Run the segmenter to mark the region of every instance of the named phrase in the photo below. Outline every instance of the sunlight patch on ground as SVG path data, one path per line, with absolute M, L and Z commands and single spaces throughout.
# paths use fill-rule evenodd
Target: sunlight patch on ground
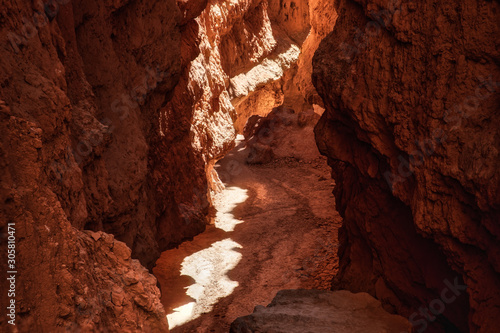
M 243 223 L 243 221 L 235 218 L 233 214 L 231 213 L 235 207 L 239 204 L 244 202 L 248 197 L 247 190 L 236 187 L 227 187 L 223 192 L 219 194 L 214 203 L 214 205 L 217 210 L 215 221 L 215 227 L 221 229 L 227 232 L 234 231 L 235 226 L 238 224 Z
M 170 329 L 188 322 L 199 317 L 203 313 L 209 313 L 218 299 L 230 295 L 239 284 L 235 281 L 231 281 L 226 274 L 238 264 L 242 257 L 241 253 L 234 250 L 243 247 L 229 238 L 223 240 L 213 243 L 209 248 L 199 251 L 185 258 L 181 266 L 181 275 L 186 275 L 192 277 L 196 282 L 187 288 L 186 294 L 195 299 L 195 301 L 176 308 L 172 314 L 167 315 Z
M 235 145 L 237 149 L 236 151 L 238 152 L 242 152 L 246 148 L 244 142 L 245 138 L 244 135 L 240 134 L 237 134 L 235 142 Z
M 169 324 L 169 328 L 171 329 L 177 326 L 179 326 L 190 321 L 192 319 L 194 311 L 194 308 L 196 304 L 195 302 L 191 302 L 189 303 L 181 306 L 177 308 L 175 308 L 173 313 L 167 315 L 167 319 Z

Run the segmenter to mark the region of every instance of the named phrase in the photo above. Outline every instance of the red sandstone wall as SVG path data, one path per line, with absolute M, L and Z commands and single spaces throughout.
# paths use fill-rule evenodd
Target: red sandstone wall
M 340 273 L 334 285 L 356 291 L 366 290 L 384 301 L 389 307 L 411 318 L 417 331 L 443 331 L 445 327 L 474 332 L 495 332 L 500 313 L 500 261 L 499 248 L 500 194 L 499 153 L 500 101 L 499 97 L 500 79 L 498 42 L 500 13 L 499 1 L 362 1 L 342 0 L 335 5 L 339 16 L 334 31 L 323 40 L 313 59 L 313 81 L 327 108 L 316 128 L 316 138 L 322 153 L 328 156 L 337 185 L 335 192 L 337 207 L 345 220 L 341 234 L 343 246 L 339 252 L 341 265 Z M 420 307 L 433 308 L 437 316 L 418 313 Z M 461 295 L 455 299 L 449 284 L 467 285 L 454 291 Z
M 77 327 L 98 330 L 115 327 L 134 330 L 167 329 L 154 280 L 131 256 L 150 268 L 161 251 L 174 246 L 204 230 L 211 217 L 210 192 L 213 187 L 212 166 L 233 144 L 234 135 L 233 120 L 237 118 L 228 89 L 231 76 L 251 69 L 276 50 L 289 45 L 287 31 L 298 39 L 307 29 L 288 24 L 284 32 L 272 30 L 271 20 L 287 12 L 278 10 L 270 16 L 267 1 L 120 1 L 4 1 L 0 3 L 0 32 L 2 61 L 0 65 L 1 137 L 1 233 L 6 236 L 6 223 L 16 222 L 19 259 L 18 310 L 23 329 L 39 331 Z M 123 281 L 123 275 L 134 275 L 134 282 Z M 283 59 L 285 67 L 295 60 Z M 295 17 L 301 22 L 307 22 L 307 18 Z M 96 236 L 84 229 L 100 232 Z

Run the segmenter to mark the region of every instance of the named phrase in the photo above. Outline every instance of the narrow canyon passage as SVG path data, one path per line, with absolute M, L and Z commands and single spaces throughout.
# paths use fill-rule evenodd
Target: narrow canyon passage
M 153 271 L 162 287 L 162 302 L 166 310 L 171 332 L 228 332 L 230 325 L 237 317 L 251 313 L 255 305 L 267 305 L 279 290 L 301 288 L 330 289 L 331 280 L 337 269 L 337 230 L 341 223 L 341 218 L 335 210 L 332 188 L 333 184 L 325 159 L 318 154 L 317 148 L 304 145 L 293 152 L 294 157 L 280 157 L 267 164 L 259 165 L 247 165 L 244 160 L 247 153 L 242 136 L 238 136 L 236 147 L 215 166 L 226 188 L 215 197 L 216 214 L 215 224 L 189 242 L 185 242 L 176 249 L 163 252 Z M 313 143 L 312 128 L 308 128 L 309 140 Z
M 0 213 L 0 333 L 95 332 L 363 333 L 499 333 L 500 299 L 500 0 L 403 1 L 399 0 L 133 0 L 118 1 L 78 0 L 0 0 Z

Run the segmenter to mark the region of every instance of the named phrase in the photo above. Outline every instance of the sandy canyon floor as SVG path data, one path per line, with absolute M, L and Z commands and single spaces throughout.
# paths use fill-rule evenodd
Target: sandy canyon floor
M 332 190 L 333 184 L 325 158 L 320 156 L 315 147 L 303 142 L 298 144 L 293 154 L 279 157 L 270 163 L 262 165 L 245 165 L 245 143 L 240 139 L 233 151 L 217 164 L 216 169 L 226 188 L 217 195 L 214 203 L 217 211 L 214 225 L 208 226 L 205 232 L 175 249 L 164 252 L 153 270 L 162 288 L 162 298 L 172 332 L 228 332 L 231 322 L 239 316 L 250 314 L 256 305 L 268 305 L 279 290 L 303 288 L 310 289 L 329 289 L 330 282 L 337 270 L 337 232 L 342 220 L 336 211 Z M 307 130 L 312 137 L 312 127 Z

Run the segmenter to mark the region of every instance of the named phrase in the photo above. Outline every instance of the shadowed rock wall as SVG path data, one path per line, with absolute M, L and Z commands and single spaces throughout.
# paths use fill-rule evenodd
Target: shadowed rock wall
M 316 128 L 316 139 L 322 153 L 328 157 L 336 183 L 335 195 L 338 209 L 345 221 L 341 231 L 340 272 L 333 286 L 356 291 L 367 291 L 383 301 L 387 307 L 409 317 L 417 331 L 449 331 L 494 332 L 500 311 L 500 244 L 499 138 L 500 80 L 498 40 L 500 11 L 499 1 L 451 1 L 438 3 L 431 1 L 360 1 L 344 0 L 335 3 L 339 18 L 333 31 L 322 41 L 313 59 L 313 82 L 327 108 Z

